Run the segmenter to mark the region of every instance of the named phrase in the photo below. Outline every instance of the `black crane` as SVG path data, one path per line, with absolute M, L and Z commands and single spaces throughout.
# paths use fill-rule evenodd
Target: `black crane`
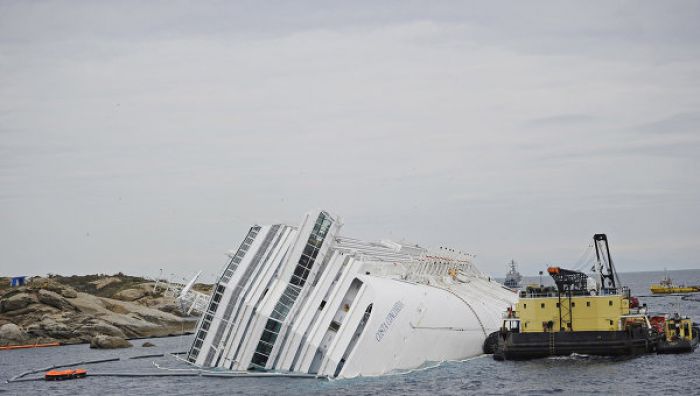
M 569 330 L 573 330 L 572 305 L 572 297 L 575 296 L 587 295 L 589 292 L 588 287 L 588 276 L 582 272 L 556 267 L 548 267 L 548 273 L 553 279 L 557 287 L 559 300 L 558 306 L 559 310 L 559 319 L 560 331 Z M 600 274 L 600 288 L 597 292 L 600 294 L 613 294 L 617 293 L 621 283 L 615 269 L 610 253 L 608 240 L 606 234 L 595 234 L 593 237 L 598 267 L 594 269 Z
M 621 285 L 612 260 L 610 253 L 608 240 L 606 234 L 595 234 L 593 238 L 596 251 L 596 256 L 598 264 L 598 272 L 600 273 L 601 287 L 600 293 L 604 293 L 608 292 L 613 293 L 617 293 L 617 288 Z

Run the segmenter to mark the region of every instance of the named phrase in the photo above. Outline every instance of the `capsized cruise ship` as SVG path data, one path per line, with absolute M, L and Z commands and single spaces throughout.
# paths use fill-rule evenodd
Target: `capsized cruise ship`
M 188 356 L 189 361 L 200 367 L 299 373 L 342 378 L 379 375 L 419 367 L 429 362 L 463 359 L 480 354 L 486 336 L 500 327 L 501 313 L 517 300 L 517 295 L 481 273 L 473 264 L 470 255 L 446 248 L 431 249 L 388 241 L 369 242 L 340 235 L 342 220 L 327 211 L 317 210 L 306 214 L 299 226 L 279 224 L 252 227 L 219 278 L 209 303 L 200 320 Z

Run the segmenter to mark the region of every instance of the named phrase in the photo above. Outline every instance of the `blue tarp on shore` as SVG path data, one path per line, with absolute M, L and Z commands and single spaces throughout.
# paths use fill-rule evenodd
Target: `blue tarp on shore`
M 26 276 L 17 276 L 11 278 L 11 287 L 23 286 L 25 284 Z

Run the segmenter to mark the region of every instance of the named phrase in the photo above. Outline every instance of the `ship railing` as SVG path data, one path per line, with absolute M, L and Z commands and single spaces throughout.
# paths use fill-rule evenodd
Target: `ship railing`
M 209 304 L 210 296 L 206 294 L 192 290 L 190 290 L 183 296 L 179 296 L 178 299 L 182 305 L 183 309 L 188 315 L 194 312 L 201 314 L 205 312 Z
M 539 298 L 554 297 L 558 297 L 558 292 L 555 288 L 554 290 L 540 291 L 535 291 L 521 290 L 520 293 L 520 297 L 523 298 Z
M 503 319 L 509 320 L 520 321 L 520 319 L 517 315 L 517 311 L 514 310 L 509 312 L 508 311 L 504 312 L 502 312 L 501 317 Z
M 602 296 L 619 295 L 623 295 L 623 297 L 628 298 L 630 297 L 631 293 L 629 288 L 625 286 L 618 288 L 603 288 L 597 291 L 596 295 Z
M 374 244 L 367 242 L 346 238 L 337 237 L 336 240 L 337 244 L 333 249 L 351 254 L 356 254 L 366 260 L 369 259 L 375 259 L 378 261 L 399 261 L 403 262 L 410 261 L 414 261 L 418 258 L 405 253 L 400 253 L 393 249 L 387 247 Z
M 175 298 L 181 305 L 181 310 L 185 313 L 189 315 L 193 312 L 200 314 L 205 312 L 211 297 L 210 295 L 190 289 L 188 289 L 183 295 L 183 291 L 186 286 L 180 283 L 172 282 L 167 279 L 158 279 L 153 286 L 153 292 L 156 293 L 162 292 L 163 296 L 167 298 Z
M 374 252 L 360 251 L 353 249 L 347 249 L 341 248 L 341 250 L 351 253 L 357 254 L 361 260 L 368 261 L 376 261 L 399 262 L 412 262 L 416 261 L 414 257 L 392 253 Z
M 530 291 L 520 290 L 520 298 L 544 298 L 557 297 L 561 294 L 562 297 L 566 297 L 568 293 L 564 292 L 560 292 L 555 289 L 554 290 L 544 291 Z M 583 294 L 571 294 L 574 296 L 585 295 Z
M 470 266 L 447 262 L 441 263 L 427 262 L 423 261 L 421 262 L 415 262 L 404 264 L 404 266 L 408 272 L 415 276 L 426 276 L 430 277 L 439 276 L 450 276 L 458 280 L 460 275 L 470 277 L 485 279 L 487 277 L 477 270 Z
M 576 290 L 572 291 L 572 296 L 608 296 L 621 295 L 626 298 L 630 298 L 630 290 L 626 287 L 621 288 L 607 288 L 596 291 L 597 290 Z M 559 296 L 559 292 L 556 288 L 552 290 L 543 291 L 523 290 L 520 291 L 520 298 L 534 298 L 557 297 Z M 566 291 L 561 291 L 562 296 L 566 295 Z

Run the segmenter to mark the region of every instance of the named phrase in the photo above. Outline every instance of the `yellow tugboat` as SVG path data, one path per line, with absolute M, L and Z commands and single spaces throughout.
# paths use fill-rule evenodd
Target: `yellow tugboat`
M 658 343 L 659 333 L 650 323 L 645 313 L 645 308 L 640 309 L 636 298 L 631 297 L 629 289 L 621 286 L 611 259 L 606 234 L 595 234 L 594 238 L 597 260 L 597 279 L 590 278 L 584 273 L 550 266 L 548 272 L 555 282 L 556 287 L 531 286 L 520 292 L 520 299 L 514 310 L 509 309 L 504 318 L 504 324 L 498 335 L 492 334 L 491 340 L 494 344 L 494 360 L 518 360 L 560 355 L 580 354 L 609 356 L 642 354 L 653 351 Z
M 683 293 L 687 293 L 700 292 L 700 286 L 696 286 L 674 285 L 670 277 L 666 272 L 664 278 L 657 284 L 652 284 L 650 287 L 650 291 L 654 294 L 664 294 Z

